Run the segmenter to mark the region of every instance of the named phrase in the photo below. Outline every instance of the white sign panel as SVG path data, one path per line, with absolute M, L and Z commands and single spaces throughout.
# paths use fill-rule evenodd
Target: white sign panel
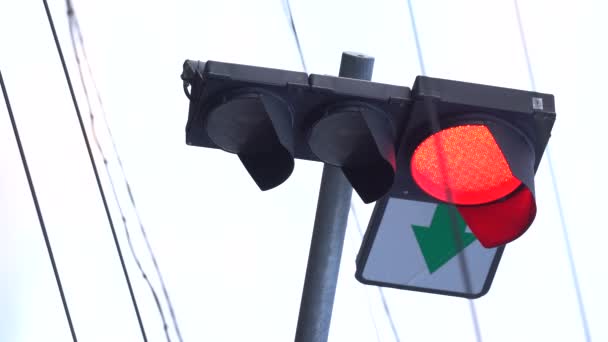
M 449 205 L 414 201 L 395 198 L 384 198 L 377 203 L 357 259 L 357 279 L 366 284 L 471 298 L 479 298 L 488 292 L 502 254 L 504 247 L 488 249 L 482 246 L 468 228 L 455 208 Z

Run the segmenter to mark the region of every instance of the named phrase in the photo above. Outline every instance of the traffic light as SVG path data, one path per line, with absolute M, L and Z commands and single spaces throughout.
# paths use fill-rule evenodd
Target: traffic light
M 293 171 L 295 158 L 324 162 L 341 168 L 354 189 L 366 203 L 372 202 L 385 195 L 393 184 L 396 163 L 395 150 L 397 139 L 405 123 L 410 102 L 410 88 L 352 79 L 265 68 L 211 61 L 205 62 L 185 61 L 182 77 L 190 104 L 186 134 L 187 144 L 220 149 L 236 154 L 261 190 L 271 189 L 283 183 Z
M 189 145 L 220 149 L 236 154 L 260 189 L 267 190 L 282 184 L 293 172 L 295 158 L 318 161 L 339 167 L 364 202 L 369 203 L 386 196 L 418 201 L 453 204 L 484 247 L 495 247 L 512 241 L 525 232 L 535 218 L 534 176 L 549 138 L 555 118 L 553 95 L 418 76 L 411 92 L 409 88 L 353 79 L 211 61 L 203 62 L 186 60 L 182 76 L 190 104 L 185 136 Z
M 392 197 L 431 202 L 443 202 L 455 205 L 471 230 L 485 247 L 495 247 L 510 242 L 524 233 L 534 220 L 536 209 L 534 194 L 534 176 L 549 138 L 555 118 L 554 100 L 552 95 L 420 76 L 416 79 L 412 92 L 413 101 L 408 122 L 398 150 L 396 182 L 390 192 Z

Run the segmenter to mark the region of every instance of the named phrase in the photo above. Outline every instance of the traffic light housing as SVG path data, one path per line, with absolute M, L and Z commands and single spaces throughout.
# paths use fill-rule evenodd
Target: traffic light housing
M 549 138 L 555 118 L 553 95 L 420 76 L 416 78 L 413 89 L 361 80 L 211 61 L 203 62 L 186 60 L 183 67 L 182 79 L 190 104 L 185 138 L 189 145 L 220 149 L 236 154 L 260 189 L 267 190 L 282 184 L 293 172 L 295 158 L 322 162 L 339 167 L 364 202 L 369 203 L 386 196 L 426 202 L 454 204 L 471 230 L 485 247 L 495 247 L 512 241 L 525 232 L 535 218 L 534 176 Z
M 340 167 L 355 190 L 366 203 L 372 202 L 385 195 L 393 184 L 396 163 L 395 158 L 395 147 L 406 120 L 410 99 L 410 88 L 353 79 L 281 70 L 211 61 L 206 62 L 186 61 L 182 76 L 190 102 L 189 115 L 186 130 L 186 137 L 188 145 L 217 148 L 236 154 L 261 190 L 267 190 L 282 184 L 290 175 L 294 166 L 294 158 L 319 161 Z
M 408 122 L 398 150 L 396 182 L 390 192 L 392 197 L 431 202 L 443 202 L 455 205 L 471 230 L 485 247 L 495 247 L 510 242 L 524 233 L 533 221 L 536 213 L 536 205 L 534 195 L 534 176 L 549 138 L 555 118 L 554 100 L 553 95 L 419 76 L 416 80 L 412 92 L 413 101 Z

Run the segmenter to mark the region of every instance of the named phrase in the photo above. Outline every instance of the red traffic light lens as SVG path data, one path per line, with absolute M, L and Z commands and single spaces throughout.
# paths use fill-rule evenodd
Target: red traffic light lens
M 421 188 L 430 195 L 438 199 L 455 204 L 470 205 L 487 203 L 501 198 L 513 192 L 522 183 L 512 173 L 508 164 L 503 154 L 490 131 L 485 125 L 462 125 L 448 128 L 440 131 L 428 137 L 415 149 L 411 161 L 411 172 L 414 179 Z

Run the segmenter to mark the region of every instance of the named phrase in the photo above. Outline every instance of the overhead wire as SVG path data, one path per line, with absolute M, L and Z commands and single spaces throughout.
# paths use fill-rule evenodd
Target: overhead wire
M 407 2 L 409 13 L 410 21 L 412 25 L 412 32 L 413 32 L 419 65 L 422 75 L 426 75 L 426 69 L 422 52 L 417 26 L 416 20 L 413 8 L 412 2 L 411 0 L 407 0 Z
M 53 18 L 49 8 L 47 0 L 42 0 L 57 52 L 59 56 L 63 71 L 82 135 L 85 147 L 87 151 L 98 189 L 114 242 L 115 247 L 120 261 L 121 266 L 136 316 L 141 334 L 144 341 L 148 340 L 146 332 L 141 315 L 133 289 L 129 275 L 118 239 L 114 224 L 103 188 L 95 160 L 79 107 L 66 63 L 62 48 L 58 38 Z
M 382 287 L 377 286 L 381 299 L 382 305 L 386 316 L 389 321 L 389 324 L 391 328 L 395 341 L 400 342 L 400 338 L 390 310 L 388 304 L 384 291 Z M 362 242 L 364 234 L 356 209 L 353 203 L 351 201 L 350 209 L 353 214 L 353 216 L 359 237 Z
M 417 53 L 419 65 L 422 75 L 426 75 L 426 68 L 417 25 L 412 0 L 407 0 L 409 12 Z M 444 184 L 448 202 L 452 202 L 452 193 L 448 183 L 449 174 L 447 172 L 445 156 L 441 152 L 441 144 L 439 140 L 441 137 L 434 139 L 436 146 L 440 172 L 446 176 Z M 431 100 L 425 98 L 424 102 L 433 134 L 441 130 L 436 104 Z M 458 253 L 458 260 L 462 275 L 465 289 L 468 293 L 472 293 L 471 275 L 468 266 L 464 252 Z M 453 237 L 459 250 L 463 250 L 464 244 L 457 227 L 457 213 L 450 209 L 449 213 Z M 473 324 L 475 335 L 478 342 L 482 342 L 480 327 L 476 308 L 473 300 L 469 299 L 469 308 Z
M 566 250 L 569 262 L 569 266 L 575 290 L 579 312 L 581 319 L 586 342 L 591 341 L 591 337 L 585 308 L 579 283 L 578 274 L 575 263 L 564 212 L 556 177 L 555 170 L 551 156 L 551 151 L 549 146 L 546 147 L 546 153 L 548 165 L 551 176 L 553 190 L 557 204 L 562 232 L 566 246 Z M 526 37 L 520 10 L 518 0 L 514 0 L 514 4 L 519 33 L 523 51 L 526 63 L 529 80 L 532 91 L 537 92 L 535 76 L 534 75 Z
M 37 194 L 34 185 L 18 129 L 2 73 L 0 72 L 0 84 L 7 109 L 18 148 L 23 167 L 31 194 L 41 229 L 46 248 L 51 264 L 56 283 L 58 288 L 64 311 L 72 338 L 73 342 L 77 342 L 77 338 L 74 326 L 69 309 L 56 262 L 46 227 L 41 210 Z
M 290 24 L 290 26 L 298 51 L 303 70 L 308 74 L 308 72 L 305 60 L 299 37 L 294 20 L 289 0 L 284 0 L 285 13 Z M 378 287 L 380 294 L 383 308 L 389 322 L 395 341 L 399 342 L 400 340 L 394 321 L 390 312 L 384 292 L 382 288 Z M 357 228 L 362 239 L 363 235 L 359 220 L 356 212 L 351 200 L 350 208 L 356 223 Z M 373 312 L 370 306 L 370 313 L 374 322 L 374 327 L 376 330 L 376 336 L 379 336 L 376 324 L 373 318 Z
M 167 320 L 158 295 L 153 285 L 144 269 L 138 256 L 133 246 L 132 239 L 123 207 L 117 193 L 117 188 L 113 177 L 110 171 L 108 156 L 99 142 L 97 127 L 94 122 L 97 116 L 93 110 L 92 103 L 83 70 L 83 61 L 87 71 L 98 103 L 105 128 L 112 146 L 115 158 L 121 173 L 122 179 L 125 187 L 148 252 L 160 283 L 164 298 L 170 313 L 175 331 L 179 341 L 183 341 L 172 303 L 154 252 L 149 241 L 145 227 L 139 213 L 117 146 L 107 119 L 105 108 L 90 65 L 78 19 L 71 0 L 66 1 L 71 41 L 85 98 L 87 102 L 92 136 L 98 151 L 102 158 L 105 170 L 124 228 L 127 241 L 133 258 L 153 297 L 162 322 L 167 341 L 171 342 Z
M 368 287 L 365 286 L 360 288 L 365 292 L 367 300 L 368 307 L 368 311 L 372 322 L 376 337 L 376 340 L 379 342 L 383 340 L 380 337 L 380 332 L 378 326 L 376 317 L 373 310 L 372 303 L 372 299 L 368 291 Z M 360 245 L 361 241 L 359 234 L 353 230 L 350 230 L 351 234 L 351 241 L 353 241 L 353 247 L 356 251 Z M 354 216 L 354 211 L 349 212 Z
M 290 0 L 283 0 L 285 8 L 285 13 L 289 22 L 292 32 L 298 51 L 300 59 L 301 64 L 304 72 L 308 74 L 308 71 L 301 45 L 294 20 L 292 11 L 290 3 Z

